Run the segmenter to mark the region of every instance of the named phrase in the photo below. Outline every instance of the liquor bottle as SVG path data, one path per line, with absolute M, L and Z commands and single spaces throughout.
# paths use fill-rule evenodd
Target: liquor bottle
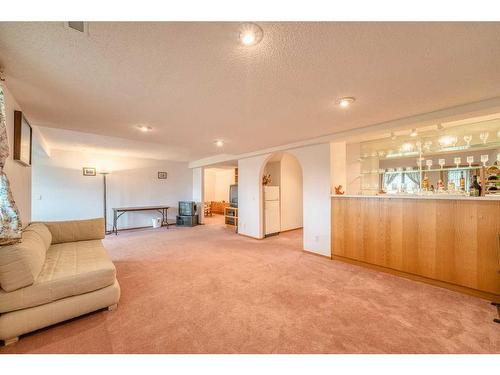
M 425 173 L 424 177 L 422 187 L 424 191 L 428 191 L 429 189 L 429 179 L 427 175 Z
M 465 191 L 465 181 L 463 173 L 463 171 L 461 172 L 460 183 L 460 189 L 461 191 Z
M 475 175 L 473 175 L 473 179 L 472 186 L 474 189 L 474 196 L 481 196 L 481 192 L 482 188 L 478 182 L 477 180 L 477 176 Z

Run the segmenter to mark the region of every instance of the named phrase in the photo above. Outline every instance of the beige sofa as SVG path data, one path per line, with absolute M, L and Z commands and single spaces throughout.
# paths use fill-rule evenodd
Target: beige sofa
M 120 288 L 116 278 L 116 270 L 101 242 L 105 235 L 103 218 L 87 220 L 39 223 L 32 223 L 23 231 L 22 242 L 14 245 L 0 247 L 0 339 L 6 345 L 16 342 L 20 335 L 103 308 L 115 309 L 120 296 Z

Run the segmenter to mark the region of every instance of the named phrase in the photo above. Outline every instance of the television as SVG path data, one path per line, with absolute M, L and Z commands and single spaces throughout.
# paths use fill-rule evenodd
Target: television
M 229 199 L 230 207 L 238 208 L 238 185 L 236 184 L 232 184 L 234 185 L 230 185 L 229 194 Z
M 196 203 L 193 201 L 180 201 L 179 204 L 178 211 L 178 215 L 183 216 L 192 216 L 196 215 Z

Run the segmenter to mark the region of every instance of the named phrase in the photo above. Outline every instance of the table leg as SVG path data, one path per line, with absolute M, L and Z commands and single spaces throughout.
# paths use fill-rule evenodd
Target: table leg
M 116 236 L 117 234 L 117 213 L 118 212 L 114 211 L 113 218 L 113 232 L 114 232 Z

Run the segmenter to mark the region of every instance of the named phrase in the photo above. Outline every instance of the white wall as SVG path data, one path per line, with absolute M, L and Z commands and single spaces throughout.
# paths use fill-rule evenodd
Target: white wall
M 103 216 L 103 177 L 99 175 L 92 177 L 82 176 L 82 167 L 95 167 L 99 170 L 107 170 L 111 172 L 107 177 L 108 230 L 112 225 L 112 208 L 126 206 L 168 205 L 172 207 L 168 212 L 168 216 L 171 220 L 176 218 L 178 200 L 191 200 L 193 191 L 192 172 L 185 163 L 135 158 L 116 157 L 86 152 L 52 150 L 50 157 L 37 152 L 33 162 L 33 199 L 32 203 L 33 220 L 54 220 L 83 219 Z M 159 213 L 147 212 L 125 213 L 119 220 L 119 227 L 124 228 L 131 227 L 150 226 L 152 217 L 160 217 Z M 157 171 L 164 171 L 168 173 L 167 179 L 157 179 Z
M 238 233 L 256 238 L 263 238 L 263 224 L 261 219 L 262 201 L 261 197 L 262 193 L 261 175 L 264 169 L 264 164 L 271 154 L 266 154 L 238 160 L 238 171 L 239 175 L 238 192 Z
M 204 200 L 208 202 L 212 201 L 221 202 L 223 201 L 228 202 L 229 200 L 229 191 L 230 185 L 234 184 L 235 180 L 234 175 L 235 174 L 234 169 L 206 168 L 204 174 L 205 172 L 204 189 Z
M 331 222 L 330 167 L 330 145 L 327 143 L 294 149 L 286 151 L 296 156 L 302 168 L 303 178 L 303 227 L 304 233 L 303 238 L 305 250 L 327 256 L 331 256 Z
M 331 160 L 330 164 L 331 172 L 331 192 L 335 192 L 334 187 L 341 185 L 345 192 L 347 188 L 347 172 L 346 168 L 347 156 L 347 145 L 345 141 L 342 142 L 334 142 L 330 143 L 330 156 Z
M 330 205 L 330 145 L 328 143 L 293 149 L 285 151 L 296 157 L 302 167 L 303 181 L 303 207 L 304 249 L 313 252 L 327 256 L 331 255 L 330 238 L 331 228 Z M 266 161 L 270 158 L 271 154 L 265 154 L 257 156 L 238 160 L 240 181 L 239 186 L 239 233 L 257 238 L 263 238 L 261 183 L 260 177 Z
M 23 227 L 29 224 L 32 216 L 31 211 L 31 190 L 32 168 L 24 166 L 18 162 L 13 160 L 14 119 L 14 110 L 22 111 L 20 107 L 5 85 L 2 85 L 4 95 L 6 118 L 7 133 L 9 144 L 9 156 L 4 167 L 4 171 L 9 178 L 10 184 L 14 199 L 19 210 Z
M 204 201 L 208 202 L 215 201 L 216 201 L 215 186 L 216 188 L 216 173 L 215 169 L 211 168 L 205 168 L 204 173 Z
M 229 191 L 230 185 L 234 184 L 234 169 L 217 169 L 215 177 L 215 189 L 214 200 L 219 202 L 222 201 L 229 202 Z
M 204 167 L 192 168 L 192 193 L 191 200 L 195 201 L 199 207 L 198 212 L 199 220 L 199 224 L 204 222 L 203 206 L 204 202 Z
M 298 160 L 294 157 L 287 153 L 284 153 L 280 163 L 280 180 L 281 212 L 281 231 L 291 230 L 303 227 L 303 184 L 302 169 Z

